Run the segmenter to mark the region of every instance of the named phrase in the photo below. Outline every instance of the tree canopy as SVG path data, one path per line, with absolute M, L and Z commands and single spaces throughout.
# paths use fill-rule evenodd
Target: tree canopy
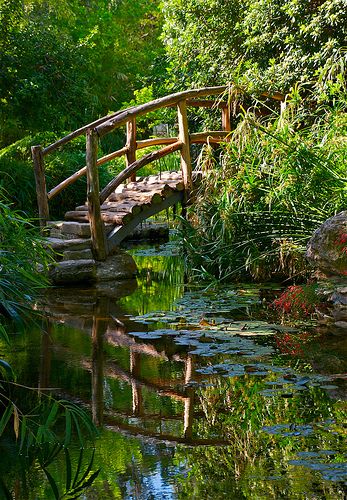
M 0 0 L 0 124 L 1 133 L 0 142 L 4 146 L 30 132 L 49 130 L 56 132 L 76 128 L 100 115 L 106 114 L 110 110 L 119 108 L 123 101 L 132 97 L 134 89 L 142 87 L 142 77 L 150 78 L 155 72 L 155 62 L 163 53 L 162 44 L 158 42 L 160 31 L 160 11 L 157 0 L 136 0 L 129 2 L 118 0 L 73 0 L 69 1 L 37 0 L 32 1 Z
M 311 84 L 313 80 L 319 80 L 327 72 L 341 74 L 346 66 L 347 10 L 345 0 L 300 0 L 235 0 L 231 2 L 223 0 L 164 0 L 164 39 L 171 62 L 172 80 L 176 86 L 184 87 L 223 83 L 230 81 L 245 83 L 249 87 L 287 92 L 294 83 Z

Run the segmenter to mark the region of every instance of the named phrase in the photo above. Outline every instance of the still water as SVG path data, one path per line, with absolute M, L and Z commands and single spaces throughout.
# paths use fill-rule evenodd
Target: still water
M 197 284 L 185 285 L 183 263 L 170 244 L 156 248 L 132 250 L 139 268 L 138 280 L 108 285 L 98 290 L 59 289 L 48 291 L 40 306 L 49 318 L 44 335 L 38 326 L 18 336 L 7 359 L 14 365 L 19 379 L 28 385 L 54 388 L 54 395 L 76 403 L 88 410 L 100 428 L 92 469 L 101 471 L 90 488 L 80 493 L 83 499 L 219 499 L 345 499 L 347 490 L 346 406 L 347 336 L 334 334 L 313 322 L 283 322 L 269 305 L 278 291 L 276 285 L 257 286 L 243 285 L 204 289 Z M 34 468 L 28 475 L 27 499 L 55 498 L 42 474 Z M 64 463 L 58 460 L 50 469 L 58 484 L 66 481 Z M 71 453 L 73 463 L 78 460 L 78 445 Z M 14 481 L 9 471 L 7 478 L 2 467 L 3 480 Z

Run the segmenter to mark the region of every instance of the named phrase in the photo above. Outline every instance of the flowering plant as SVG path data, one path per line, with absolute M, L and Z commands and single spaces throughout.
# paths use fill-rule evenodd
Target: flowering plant
M 272 305 L 277 311 L 297 317 L 306 317 L 310 315 L 314 312 L 316 304 L 318 300 L 315 290 L 315 286 L 310 285 L 304 286 L 292 285 L 285 290 L 279 297 L 274 300 Z

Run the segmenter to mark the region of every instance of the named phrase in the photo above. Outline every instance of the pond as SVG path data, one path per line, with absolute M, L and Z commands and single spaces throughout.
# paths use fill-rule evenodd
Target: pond
M 49 320 L 42 329 L 37 325 L 17 336 L 12 349 L 5 357 L 14 367 L 20 380 L 33 387 L 53 388 L 54 395 L 76 403 L 89 411 L 101 431 L 96 443 L 92 471 L 101 470 L 92 485 L 80 494 L 83 499 L 182 499 L 218 499 L 344 499 L 347 491 L 346 406 L 347 337 L 335 335 L 313 321 L 283 323 L 269 305 L 279 291 L 278 285 L 239 285 L 205 289 L 197 284 L 186 285 L 183 264 L 173 243 L 155 247 L 131 250 L 139 268 L 138 280 L 111 284 L 98 289 L 54 289 L 46 293 L 39 307 L 47 313 Z M 15 498 L 55 498 L 49 484 L 37 467 L 28 472 L 25 496 L 19 489 Z M 66 464 L 59 460 L 49 468 L 57 483 L 63 485 L 66 480 Z M 13 487 L 16 481 L 10 463 L 4 459 L 1 469 L 2 480 Z M 78 443 L 71 451 L 72 464 L 76 467 L 80 452 Z

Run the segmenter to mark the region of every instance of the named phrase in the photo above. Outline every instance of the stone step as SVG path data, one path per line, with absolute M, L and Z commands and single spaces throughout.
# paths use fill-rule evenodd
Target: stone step
M 70 284 L 76 283 L 91 282 L 95 280 L 96 276 L 96 265 L 95 261 L 91 259 L 85 260 L 67 260 L 55 263 L 49 270 L 49 277 L 52 282 L 59 285 L 68 283 Z
M 91 234 L 90 231 L 90 226 L 88 222 L 84 223 L 66 221 L 62 221 L 52 222 L 47 223 L 50 228 L 50 233 L 52 237 L 60 237 L 60 235 L 64 235 L 67 239 L 85 238 L 89 238 Z
M 89 239 L 91 235 L 89 222 L 63 221 L 56 222 L 49 222 L 48 225 L 50 229 L 50 236 L 51 238 L 68 240 L 88 238 Z M 105 226 L 106 234 L 107 234 L 114 228 L 114 224 L 107 224 L 106 222 Z
M 50 248 L 56 252 L 62 253 L 65 251 L 79 250 L 90 249 L 91 247 L 91 239 L 84 239 L 80 238 L 76 239 L 65 239 L 50 237 L 44 238 L 44 242 L 48 248 Z
M 89 248 L 85 248 L 87 249 L 69 250 L 65 250 L 63 253 L 63 260 L 84 260 L 93 259 L 93 255 L 91 249 Z

